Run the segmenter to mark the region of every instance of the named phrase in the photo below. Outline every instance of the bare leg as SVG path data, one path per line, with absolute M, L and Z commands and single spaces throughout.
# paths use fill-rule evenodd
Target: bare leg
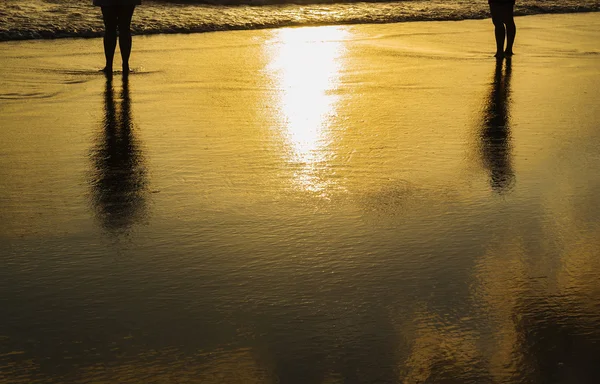
M 494 22 L 495 26 L 495 28 L 496 52 L 495 57 L 499 58 L 504 56 L 504 46 L 506 30 L 504 24 L 500 21 L 497 22 Z
M 505 52 L 505 55 L 510 56 L 514 55 L 513 54 L 513 46 L 516 34 L 516 26 L 513 17 L 511 16 L 509 20 L 506 22 L 507 40 L 507 44 Z
M 101 7 L 105 28 L 104 39 L 103 37 L 104 50 L 106 62 L 105 66 L 103 70 L 106 74 L 112 73 L 113 67 L 113 60 L 117 42 L 117 15 L 115 7 Z
M 130 70 L 129 65 L 129 59 L 131 51 L 132 43 L 132 39 L 130 27 L 131 21 L 135 6 L 131 6 L 127 7 L 119 7 L 118 21 L 119 35 L 119 44 L 122 60 L 123 74 L 128 74 Z
M 495 27 L 496 52 L 495 57 L 500 58 L 504 57 L 504 46 L 506 31 L 504 24 L 503 10 L 502 7 L 496 4 L 490 4 L 490 10 L 492 18 L 492 21 Z

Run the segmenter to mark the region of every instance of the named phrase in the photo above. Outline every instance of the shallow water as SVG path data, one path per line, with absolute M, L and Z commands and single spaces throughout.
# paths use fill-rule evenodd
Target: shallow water
M 520 41 L 523 52 L 508 65 L 498 66 L 469 39 L 485 24 L 459 24 L 442 33 L 404 26 L 330 27 L 136 39 L 136 60 L 143 63 L 125 84 L 117 74 L 111 83 L 90 69 L 102 54 L 82 41 L 11 43 L 2 50 L 0 109 L 0 256 L 0 366 L 2 383 L 71 382 L 334 383 L 338 382 L 471 383 L 594 383 L 600 375 L 600 264 L 600 182 L 597 29 L 582 22 L 569 32 L 582 40 L 576 47 L 555 40 L 554 31 L 562 26 L 559 19 L 548 19 L 554 30 L 540 28 Z M 461 46 L 448 44 L 449 33 L 460 37 Z

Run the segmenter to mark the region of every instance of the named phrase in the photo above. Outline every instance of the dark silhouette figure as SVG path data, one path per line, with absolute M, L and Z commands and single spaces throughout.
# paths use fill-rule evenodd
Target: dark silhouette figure
M 488 0 L 493 23 L 495 27 L 496 53 L 495 57 L 499 58 L 513 55 L 513 46 L 516 34 L 516 26 L 514 20 L 514 10 L 515 0 Z M 505 37 L 506 39 L 506 49 L 504 49 Z
M 92 183 L 93 200 L 96 212 L 102 223 L 103 227 L 111 231 L 117 231 L 124 232 L 135 222 L 142 218 L 145 213 L 145 199 L 146 189 L 145 170 L 142 157 L 133 133 L 133 127 L 128 79 L 123 77 L 123 85 L 120 99 L 115 99 L 111 77 L 107 76 L 106 87 L 104 97 L 104 113 L 103 130 L 95 147 L 92 151 L 92 157 L 94 168 Z
M 103 70 L 106 74 L 111 74 L 113 70 L 113 60 L 117 42 L 117 29 L 118 31 L 119 48 L 121 53 L 123 74 L 126 75 L 130 72 L 129 60 L 132 44 L 131 30 L 130 27 L 135 6 L 141 4 L 141 0 L 94 0 L 93 4 L 101 7 L 105 29 L 104 37 L 103 41 L 106 64 Z
M 514 176 L 511 165 L 510 123 L 509 118 L 510 90 L 511 68 L 511 60 L 507 58 L 505 69 L 503 74 L 503 60 L 497 60 L 491 89 L 484 109 L 483 122 L 480 139 L 481 145 L 481 152 L 484 164 L 490 174 L 490 183 L 493 190 L 500 193 L 511 187 L 514 180 Z

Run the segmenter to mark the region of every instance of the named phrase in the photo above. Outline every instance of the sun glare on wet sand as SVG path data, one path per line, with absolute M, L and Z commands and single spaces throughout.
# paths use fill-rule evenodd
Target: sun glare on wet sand
M 329 181 L 319 177 L 320 170 L 328 166 L 328 158 L 333 155 L 326 149 L 331 139 L 329 134 L 330 126 L 335 119 L 339 97 L 336 92 L 344 64 L 345 47 L 343 39 L 349 36 L 347 29 L 337 27 L 283 29 L 275 31 L 272 45 L 268 45 L 272 59 L 267 69 L 272 77 L 274 85 L 279 91 L 275 102 L 282 124 L 285 129 L 283 133 L 290 148 L 288 161 L 296 166 L 296 182 L 300 188 L 326 196 Z

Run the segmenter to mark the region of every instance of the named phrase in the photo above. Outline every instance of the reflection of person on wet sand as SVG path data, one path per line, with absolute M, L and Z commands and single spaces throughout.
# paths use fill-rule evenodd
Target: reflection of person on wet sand
M 102 71 L 108 75 L 112 74 L 113 68 L 113 60 L 117 42 L 117 29 L 118 31 L 119 48 L 121 53 L 123 74 L 126 75 L 130 72 L 129 64 L 129 60 L 132 44 L 132 40 L 130 26 L 135 6 L 141 4 L 141 0 L 94 0 L 93 4 L 101 7 L 105 31 L 103 40 L 106 65 Z
M 514 10 L 515 0 L 488 0 L 493 23 L 495 27 L 496 52 L 495 57 L 500 58 L 513 55 L 513 46 L 516 34 L 516 26 L 514 20 Z M 505 37 L 506 39 L 506 49 L 504 49 Z
M 127 229 L 137 220 L 143 217 L 145 205 L 145 170 L 143 166 L 142 157 L 133 134 L 133 125 L 131 113 L 131 103 L 127 78 L 123 78 L 123 86 L 120 100 L 115 100 L 111 78 L 107 78 L 104 99 L 104 111 L 103 132 L 99 137 L 98 142 L 92 152 L 92 158 L 94 165 L 94 175 L 92 183 L 93 200 L 97 213 L 105 228 L 114 231 L 122 231 Z
M 490 175 L 490 182 L 493 189 L 497 192 L 502 192 L 511 187 L 514 177 L 511 165 L 510 141 L 509 103 L 510 89 L 511 67 L 511 60 L 507 58 L 505 70 L 503 75 L 503 61 L 499 59 L 496 63 L 493 82 L 486 104 L 483 117 L 483 124 L 480 137 L 481 143 L 481 151 L 484 164 L 489 171 Z

